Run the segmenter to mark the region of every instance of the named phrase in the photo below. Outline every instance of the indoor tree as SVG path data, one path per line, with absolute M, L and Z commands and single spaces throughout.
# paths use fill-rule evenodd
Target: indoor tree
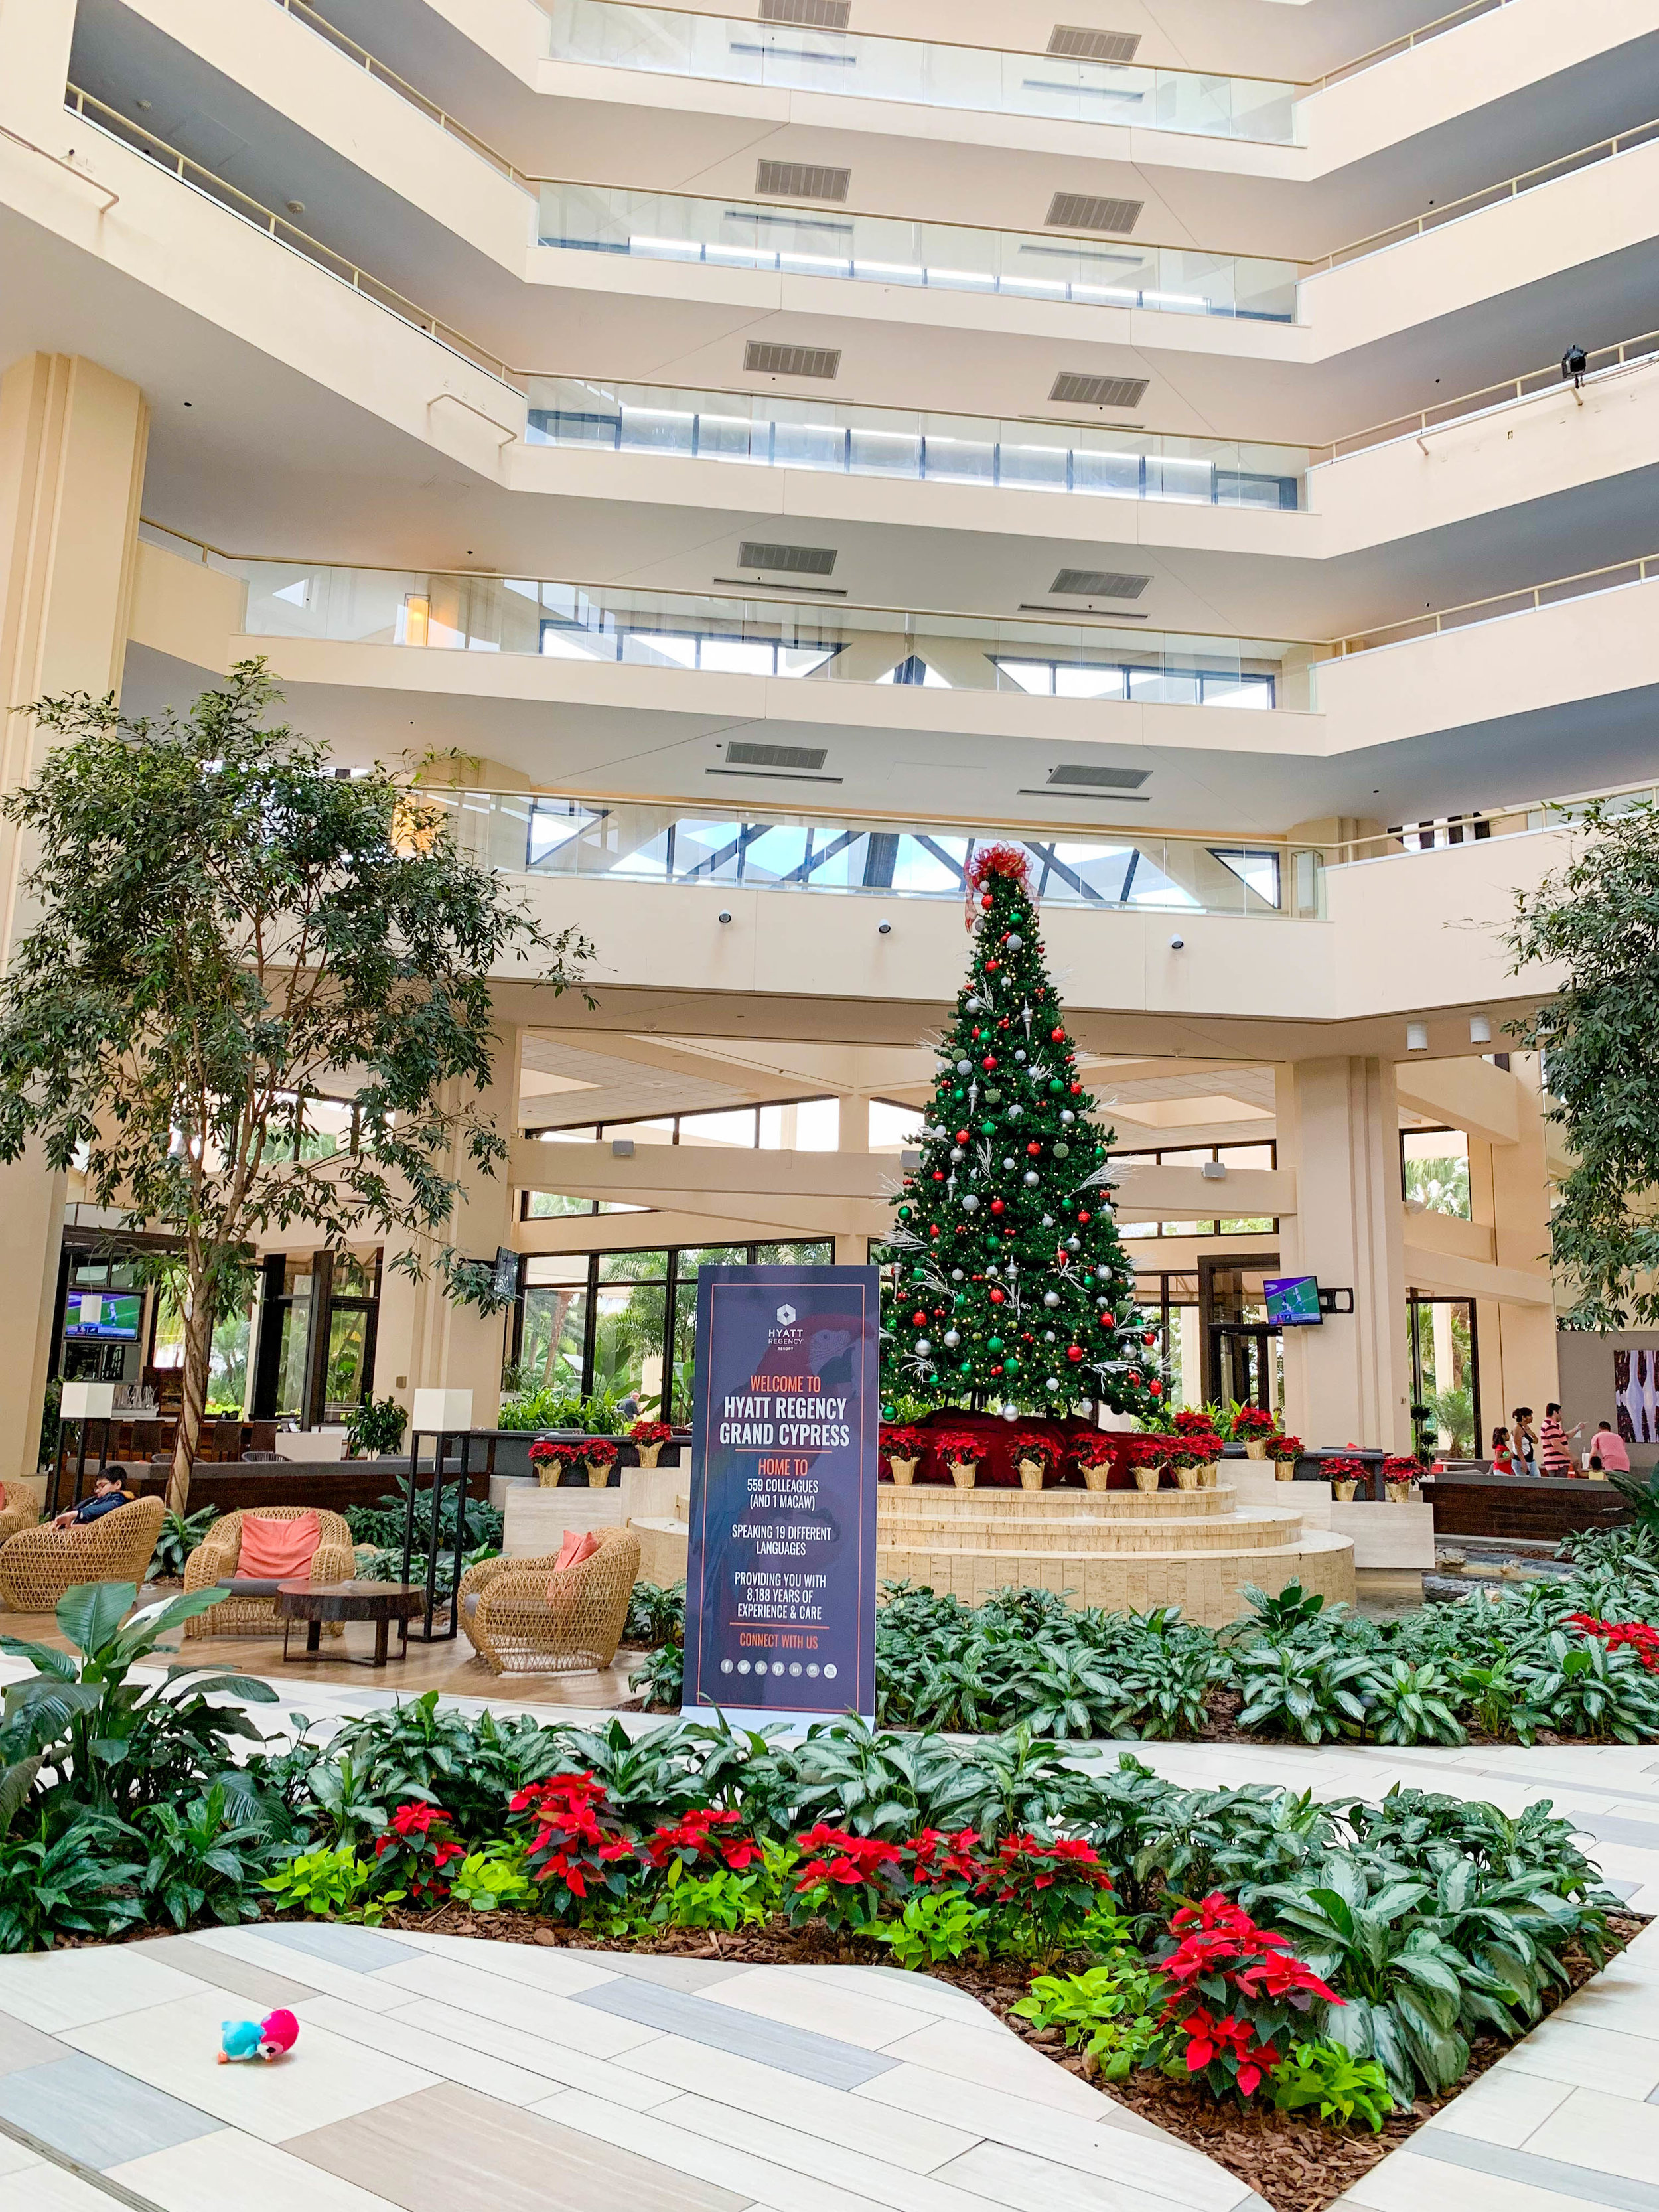
M 938 1047 L 939 1067 L 916 1169 L 904 1178 L 886 1249 L 897 1273 L 884 1338 L 884 1392 L 941 1404 L 972 1402 L 1060 1415 L 1091 1400 L 1144 1418 L 1158 1414 L 1164 1393 L 1155 1332 L 1137 1306 L 1133 1271 L 1113 1218 L 1107 1188 L 1107 1132 L 1091 1118 L 1096 1102 L 1082 1084 L 1060 1000 L 1047 973 L 1024 853 L 1009 845 L 981 848 L 968 868 L 972 956 L 952 1023 Z
M 1573 1298 L 1565 1325 L 1602 1332 L 1659 1324 L 1659 810 L 1645 803 L 1620 809 L 1594 805 L 1581 817 L 1583 835 L 1566 866 L 1516 894 L 1516 915 L 1505 934 L 1515 971 L 1538 965 L 1556 970 L 1559 981 L 1535 1012 L 1510 1032 L 1542 1055 L 1546 1116 L 1560 1127 L 1572 1164 L 1558 1181 L 1550 1229 L 1552 1265 Z
M 381 769 L 337 778 L 320 744 L 264 719 L 278 694 L 256 659 L 240 664 L 185 714 L 137 720 L 82 693 L 43 702 L 33 710 L 51 744 L 33 781 L 3 801 L 33 857 L 25 888 L 41 917 L 15 947 L 0 991 L 0 1158 L 15 1161 L 34 1137 L 56 1170 L 79 1165 L 95 1203 L 179 1240 L 184 1296 L 183 1395 L 167 1498 L 183 1512 L 204 1406 L 215 1317 L 241 1284 L 260 1235 L 305 1222 L 332 1249 L 370 1235 L 408 1239 L 391 1263 L 416 1276 L 432 1257 L 450 1296 L 479 1302 L 478 1269 L 441 1242 L 467 1173 L 493 1174 L 507 1147 L 481 1106 L 494 1069 L 491 974 L 506 957 L 539 954 L 538 976 L 557 993 L 572 985 L 592 948 L 569 931 L 549 939 L 454 842 L 445 816 Z M 304 1143 L 306 1099 L 327 1089 L 356 1100 L 356 1141 L 325 1153 Z

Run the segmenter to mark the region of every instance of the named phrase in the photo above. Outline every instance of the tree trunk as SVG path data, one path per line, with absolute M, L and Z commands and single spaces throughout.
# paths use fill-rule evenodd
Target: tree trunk
M 187 1512 L 192 1467 L 200 1436 L 209 1377 L 213 1322 L 212 1297 L 192 1279 L 190 1284 L 190 1306 L 185 1324 L 182 1402 L 167 1491 L 168 1508 L 181 1515 Z

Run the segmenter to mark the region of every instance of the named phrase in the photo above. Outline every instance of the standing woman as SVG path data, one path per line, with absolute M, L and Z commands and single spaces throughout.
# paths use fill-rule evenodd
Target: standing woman
M 1533 1476 L 1538 1474 L 1537 1441 L 1531 1426 L 1532 1409 L 1523 1407 L 1514 1409 L 1510 1437 L 1514 1462 L 1514 1472 L 1519 1475 Z
M 1563 1478 L 1573 1476 L 1580 1472 L 1575 1464 L 1571 1449 L 1570 1434 L 1565 1429 L 1561 1419 L 1561 1406 L 1558 1401 L 1547 1404 L 1540 1439 L 1540 1472 L 1547 1477 Z M 1582 1422 L 1570 1433 L 1574 1437 L 1581 1432 Z

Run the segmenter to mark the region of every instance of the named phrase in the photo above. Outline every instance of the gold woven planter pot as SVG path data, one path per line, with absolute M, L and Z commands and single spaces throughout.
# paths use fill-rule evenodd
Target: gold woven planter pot
M 1246 1455 L 1254 1460 L 1265 1460 L 1267 1455 L 1267 1439 L 1261 1437 L 1252 1437 L 1245 1439 L 1244 1447 Z
M 950 1471 L 954 1485 L 960 1489 L 972 1489 L 975 1485 L 978 1462 L 957 1462 L 950 1463 Z
M 1278 1460 L 1274 1462 L 1276 1480 L 1282 1482 L 1294 1480 L 1297 1462 L 1295 1459 L 1288 1460 Z
M 920 1462 L 919 1458 L 889 1455 L 888 1462 L 893 1482 L 897 1486 L 907 1487 L 913 1486 L 916 1471 Z
M 657 1467 L 660 1452 L 664 1446 L 659 1443 L 639 1443 L 636 1447 L 639 1465 L 643 1468 L 653 1469 Z
M 1044 1462 L 1022 1458 L 1017 1464 L 1023 1490 L 1039 1492 L 1043 1487 L 1045 1472 Z
M 604 1488 L 609 1486 L 611 1469 L 614 1462 L 604 1462 L 589 1460 L 585 1462 L 587 1473 L 588 1486 L 592 1488 Z
M 1136 1487 L 1141 1492 L 1146 1493 L 1157 1492 L 1160 1486 L 1161 1469 L 1157 1467 L 1144 1466 L 1134 1468 L 1134 1478 Z
M 1097 1466 L 1085 1467 L 1082 1470 L 1085 1487 L 1091 1492 L 1106 1492 L 1110 1486 L 1110 1462 L 1103 1462 Z

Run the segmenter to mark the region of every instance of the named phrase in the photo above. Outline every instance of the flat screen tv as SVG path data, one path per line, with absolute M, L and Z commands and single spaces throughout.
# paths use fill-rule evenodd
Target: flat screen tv
M 136 1341 L 139 1334 L 143 1299 L 138 1292 L 70 1290 L 66 1299 L 64 1337 L 77 1340 Z
M 1310 1275 L 1277 1278 L 1264 1278 L 1263 1285 L 1269 1325 L 1283 1328 L 1322 1325 L 1317 1278 Z

